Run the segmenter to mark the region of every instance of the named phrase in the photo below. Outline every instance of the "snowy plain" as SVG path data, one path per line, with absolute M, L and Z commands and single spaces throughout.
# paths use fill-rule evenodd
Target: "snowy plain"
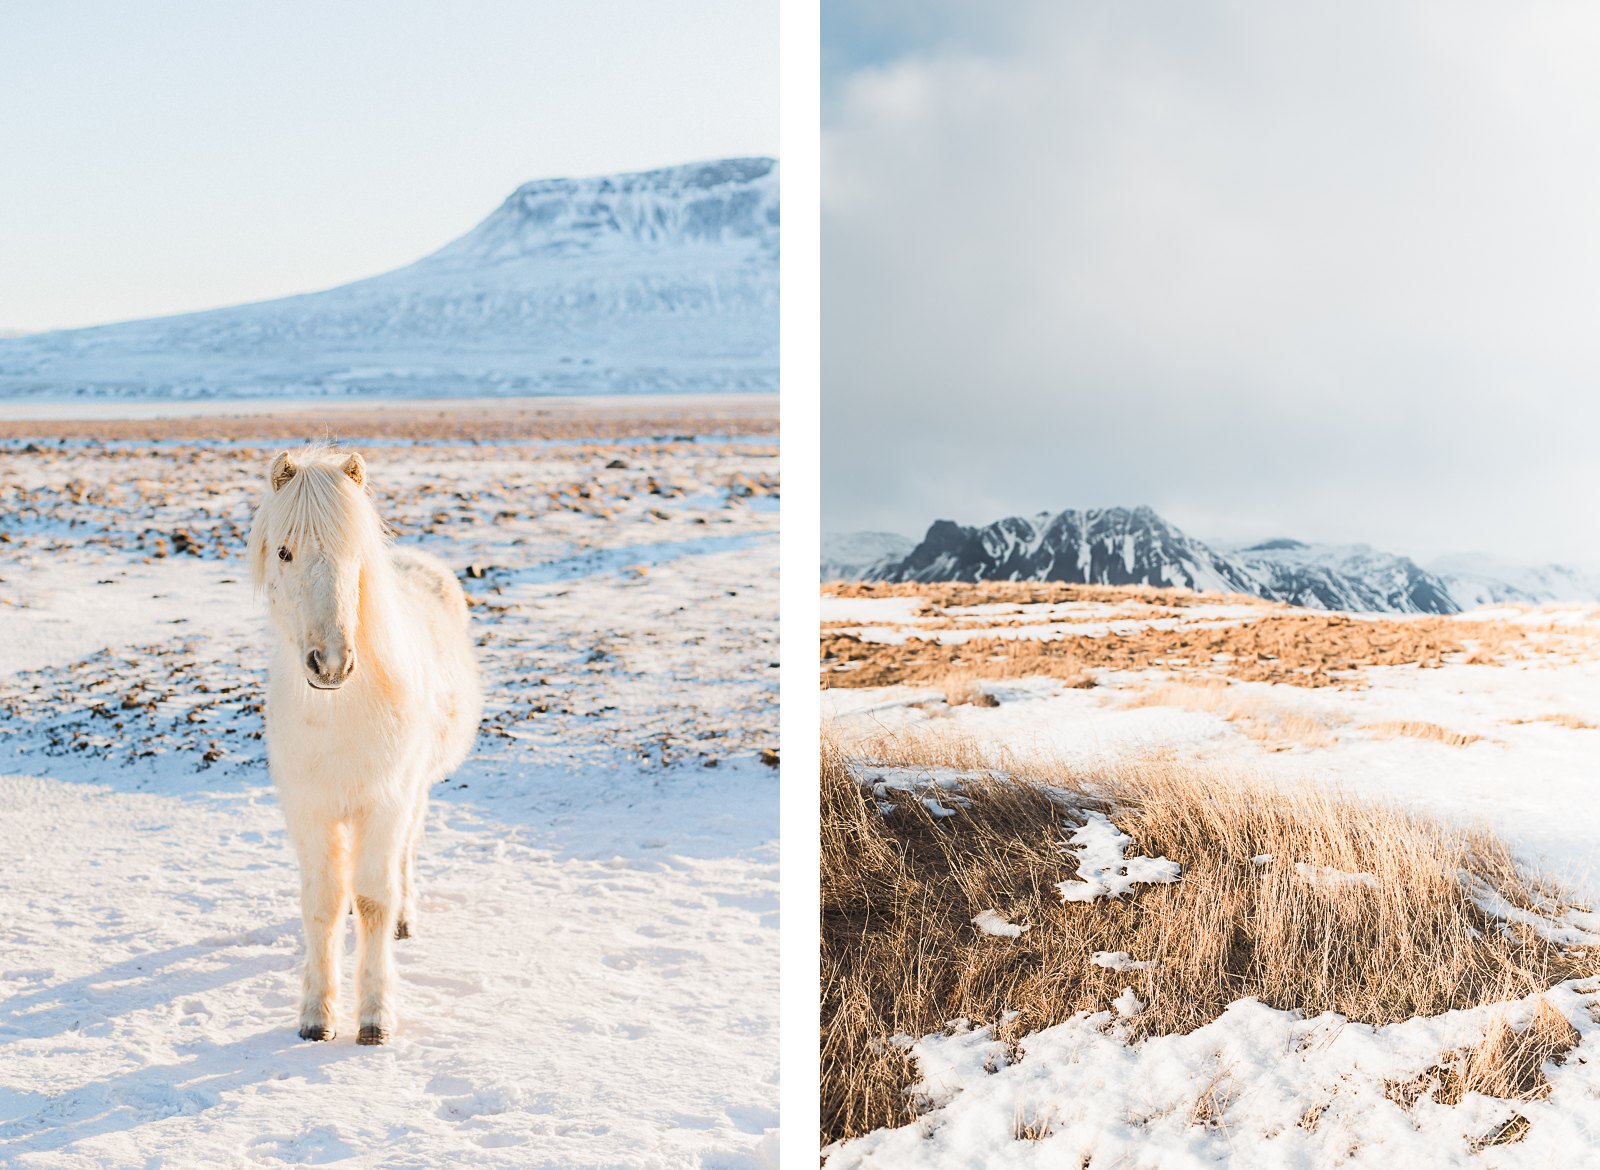
M 1544 1067 L 1552 1089 L 1541 1101 L 1507 1101 L 1470 1092 L 1459 1105 L 1397 1101 L 1393 1086 L 1425 1074 L 1447 1051 L 1468 1049 L 1502 1018 L 1518 1029 L 1533 1016 L 1536 997 L 1375 1028 L 1330 1015 L 1307 1018 L 1247 999 L 1194 1033 L 1130 1042 L 1119 1003 L 1025 1037 L 1016 1060 L 988 1027 L 957 1019 L 942 1033 L 906 1039 L 923 1080 L 907 1088 L 935 1105 L 910 1126 L 875 1131 L 828 1150 L 829 1169 L 865 1167 L 1137 1166 L 1146 1167 L 1583 1166 L 1600 1144 L 1600 980 L 1563 983 L 1547 996 L 1582 1038 L 1561 1064 Z M 1226 685 L 1239 710 L 1304 719 L 1318 734 L 1253 735 L 1225 712 L 1162 704 L 1164 685 L 1203 682 L 1199 668 L 1098 671 L 1092 689 L 1042 677 L 984 681 L 980 663 L 965 667 L 999 705 L 950 704 L 937 686 L 833 687 L 822 694 L 825 727 L 846 752 L 883 737 L 957 736 L 992 748 L 1082 766 L 1154 756 L 1204 762 L 1290 786 L 1309 783 L 1495 830 L 1527 862 L 1566 885 L 1591 910 L 1600 902 L 1600 613 L 1591 606 L 1507 607 L 1464 614 L 1462 622 L 1513 625 L 1528 631 L 1528 652 L 1472 662 L 1462 653 L 1438 668 L 1366 667 L 1355 686 L 1314 688 L 1233 680 Z M 947 607 L 934 618 L 903 597 L 824 599 L 824 619 L 871 642 L 900 643 L 910 636 L 958 643 L 980 634 L 1033 637 L 1098 636 L 1140 621 L 1137 607 L 1090 603 Z M 1218 601 L 1173 611 L 1150 605 L 1143 624 L 1249 621 L 1249 608 Z M 1461 744 L 1384 732 L 1384 726 L 1421 723 L 1480 738 Z M 1579 912 L 1574 939 L 1594 945 L 1600 916 Z
M 0 1164 L 29 1168 L 342 1164 L 356 1166 L 764 1167 L 777 1161 L 777 773 L 761 757 L 776 746 L 776 439 L 630 438 L 624 421 L 612 440 L 518 446 L 436 439 L 375 445 L 366 454 L 380 509 L 400 533 L 460 569 L 473 609 L 489 705 L 474 758 L 435 793 L 420 864 L 421 936 L 398 945 L 402 1024 L 388 1047 L 358 1048 L 349 1018 L 333 1043 L 301 1042 L 294 1033 L 300 947 L 298 878 L 261 755 L 262 616 L 245 577 L 240 541 L 271 445 L 0 442 L 0 851 L 9 861 L 0 917 Z M 342 1009 L 350 1015 L 348 951 Z
M 1310 716 L 1336 732 L 1327 747 L 1284 741 L 1264 745 L 1218 713 L 1129 703 L 1169 677 L 1162 669 L 1098 672 L 1095 688 L 1074 688 L 1044 677 L 988 682 L 982 687 L 1000 700 L 998 707 L 948 706 L 937 687 L 834 688 L 823 691 L 823 721 L 844 739 L 949 727 L 1021 753 L 1036 752 L 1076 764 L 1171 751 L 1292 782 L 1326 783 L 1369 799 L 1398 799 L 1437 814 L 1490 824 L 1526 856 L 1600 898 L 1600 848 L 1600 768 L 1600 610 L 1576 607 L 1486 609 L 1464 615 L 1464 621 L 1498 621 L 1561 629 L 1589 650 L 1486 665 L 1449 662 L 1437 669 L 1368 666 L 1359 688 L 1308 688 L 1233 680 L 1229 691 L 1274 710 Z M 894 643 L 913 636 L 954 643 L 986 636 L 1053 638 L 1240 622 L 1263 610 L 1227 603 L 1187 607 L 1176 617 L 1157 609 L 1141 620 L 1132 608 L 1092 602 L 1021 607 L 1028 625 L 986 627 L 976 613 L 969 628 L 918 630 L 914 598 L 834 599 L 824 613 L 869 641 Z M 1464 747 L 1373 733 L 1372 724 L 1419 720 L 1483 738 Z M 1545 719 L 1553 714 L 1595 726 L 1573 727 Z

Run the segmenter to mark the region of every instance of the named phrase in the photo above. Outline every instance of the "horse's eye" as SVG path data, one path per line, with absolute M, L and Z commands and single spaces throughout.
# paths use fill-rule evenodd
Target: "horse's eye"
M 293 561 L 292 553 L 285 547 L 280 547 L 278 551 L 278 556 L 280 560 L 286 563 Z

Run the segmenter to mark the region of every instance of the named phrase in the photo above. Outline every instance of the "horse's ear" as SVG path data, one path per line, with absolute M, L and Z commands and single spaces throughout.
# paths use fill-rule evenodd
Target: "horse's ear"
M 273 490 L 280 490 L 296 473 L 298 469 L 291 459 L 287 451 L 280 451 L 275 457 L 270 467 L 269 477 Z
M 358 485 L 364 485 L 366 481 L 366 469 L 364 459 L 359 453 L 350 453 L 342 466 L 342 472 Z

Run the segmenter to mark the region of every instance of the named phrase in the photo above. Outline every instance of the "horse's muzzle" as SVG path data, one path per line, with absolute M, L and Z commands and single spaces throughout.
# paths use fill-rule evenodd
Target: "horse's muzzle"
M 314 689 L 327 691 L 338 690 L 348 679 L 355 669 L 355 655 L 353 650 L 345 650 L 336 665 L 330 669 L 328 656 L 314 648 L 306 654 L 305 664 L 308 684 Z

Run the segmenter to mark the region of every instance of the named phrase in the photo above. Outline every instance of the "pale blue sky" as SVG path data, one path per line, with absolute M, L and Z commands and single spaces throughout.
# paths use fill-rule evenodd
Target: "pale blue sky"
M 0 331 L 74 326 L 209 307 L 326 287 L 410 262 L 464 232 L 528 179 L 628 170 L 722 156 L 777 153 L 777 0 L 573 0 L 428 2 L 177 0 L 10 0 L 0 19 Z

